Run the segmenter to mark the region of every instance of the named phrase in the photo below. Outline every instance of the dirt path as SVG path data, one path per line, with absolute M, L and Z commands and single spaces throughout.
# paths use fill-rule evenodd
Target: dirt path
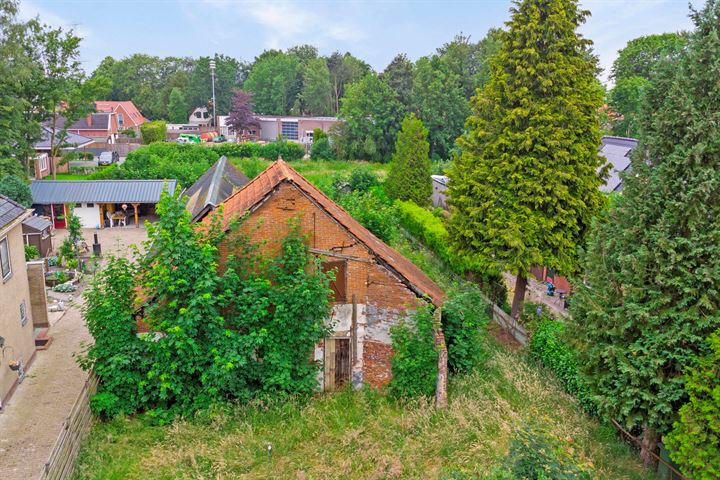
M 60 432 L 61 427 L 85 381 L 86 375 L 77 365 L 72 353 L 81 351 L 80 343 L 91 339 L 76 303 L 48 332 L 53 338 L 53 342 L 48 350 L 38 351 L 27 377 L 10 399 L 4 413 L 0 414 L 0 475 L 3 480 L 24 480 L 37 478 L 50 454 L 53 446 Z

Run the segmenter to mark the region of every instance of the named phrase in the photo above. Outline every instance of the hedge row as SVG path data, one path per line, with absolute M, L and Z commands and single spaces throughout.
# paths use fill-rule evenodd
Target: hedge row
M 593 401 L 590 389 L 584 382 L 580 375 L 576 354 L 568 344 L 564 341 L 563 336 L 566 327 L 564 323 L 550 318 L 545 318 L 539 321 L 530 341 L 530 357 L 538 361 L 553 372 L 562 382 L 567 392 L 577 398 L 585 410 L 591 414 L 597 414 L 597 408 Z
M 285 160 L 290 161 L 299 160 L 303 158 L 305 154 L 305 148 L 301 145 L 296 143 L 284 141 L 278 141 L 262 145 L 257 143 L 248 142 L 240 143 L 224 143 L 211 147 L 220 155 L 245 158 L 251 158 L 255 157 L 264 158 L 270 160 L 276 160 L 280 155 Z

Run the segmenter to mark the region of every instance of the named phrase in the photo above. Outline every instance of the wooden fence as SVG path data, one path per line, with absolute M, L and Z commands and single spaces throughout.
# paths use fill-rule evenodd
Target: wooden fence
M 62 430 L 57 440 L 40 476 L 40 480 L 64 480 L 70 478 L 73 472 L 80 446 L 92 423 L 92 414 L 90 408 L 90 397 L 97 391 L 98 377 L 91 373 L 86 381 L 72 408 L 70 413 L 63 424 Z
M 490 302 L 492 312 L 492 319 L 507 331 L 523 346 L 527 345 L 529 336 L 524 327 L 494 303 Z

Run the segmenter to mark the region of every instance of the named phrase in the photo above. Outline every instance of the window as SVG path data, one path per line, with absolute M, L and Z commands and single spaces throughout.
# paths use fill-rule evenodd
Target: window
M 27 313 L 25 300 L 23 300 L 20 304 L 20 314 L 21 326 L 25 326 L 27 322 Z
M 118 124 L 119 126 L 123 126 L 124 122 L 123 114 L 117 114 L 117 118 Z
M 334 270 L 335 274 L 335 280 L 330 283 L 330 288 L 333 292 L 331 302 L 336 303 L 346 303 L 347 293 L 346 294 L 347 274 L 347 264 L 345 260 L 329 260 L 322 262 L 322 271 L 326 272 Z
M 290 140 L 298 140 L 298 122 L 282 122 L 281 127 L 281 132 L 283 139 Z
M 7 236 L 0 241 L 0 272 L 2 276 L 3 281 L 7 281 L 12 275 L 8 241 Z
M 39 167 L 40 171 L 44 171 L 47 170 L 48 166 L 47 161 L 48 159 L 47 154 L 41 154 L 39 157 Z
M 200 118 L 202 118 L 202 113 L 200 111 L 196 111 L 194 114 L 195 117 L 199 119 Z
M 94 203 L 88 203 L 87 202 L 86 207 L 91 208 L 92 208 L 94 207 Z

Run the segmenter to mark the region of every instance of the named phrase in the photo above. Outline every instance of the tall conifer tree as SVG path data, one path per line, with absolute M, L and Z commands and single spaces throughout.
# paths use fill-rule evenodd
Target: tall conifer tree
M 598 171 L 604 163 L 598 153 L 600 135 L 596 111 L 602 105 L 602 95 L 595 77 L 597 60 L 588 53 L 590 43 L 575 32 L 589 12 L 579 10 L 577 0 L 523 0 L 515 2 L 507 32 L 502 33 L 502 48 L 491 61 L 491 80 L 473 100 L 473 113 L 466 122 L 467 133 L 459 139 L 461 153 L 455 160 L 450 175 L 450 193 L 452 209 L 450 228 L 452 243 L 458 253 L 472 256 L 489 270 L 508 270 L 517 276 L 512 312 L 516 318 L 522 309 L 528 272 L 534 265 L 545 265 L 567 275 L 577 270 L 576 251 L 604 201 L 598 189 L 603 180 Z
M 386 182 L 386 191 L 391 198 L 405 201 L 409 200 L 421 205 L 427 204 L 432 193 L 431 172 L 431 163 L 428 155 L 429 151 L 428 132 L 421 120 L 411 113 L 403 119 L 401 130 L 398 134 L 395 147 Z
M 720 326 L 720 124 L 720 84 L 717 77 L 720 63 L 720 0 L 710 0 L 701 12 L 692 12 L 696 28 L 680 58 L 661 67 L 647 95 L 641 121 L 642 145 L 632 163 L 632 175 L 626 175 L 623 193 L 591 235 L 585 266 L 587 279 L 592 288 L 579 288 L 573 306 L 582 365 L 601 411 L 630 427 L 644 427 L 643 458 L 650 463 L 659 434 L 667 433 L 677 416 L 678 409 L 686 399 L 683 374 L 710 348 L 704 339 Z

